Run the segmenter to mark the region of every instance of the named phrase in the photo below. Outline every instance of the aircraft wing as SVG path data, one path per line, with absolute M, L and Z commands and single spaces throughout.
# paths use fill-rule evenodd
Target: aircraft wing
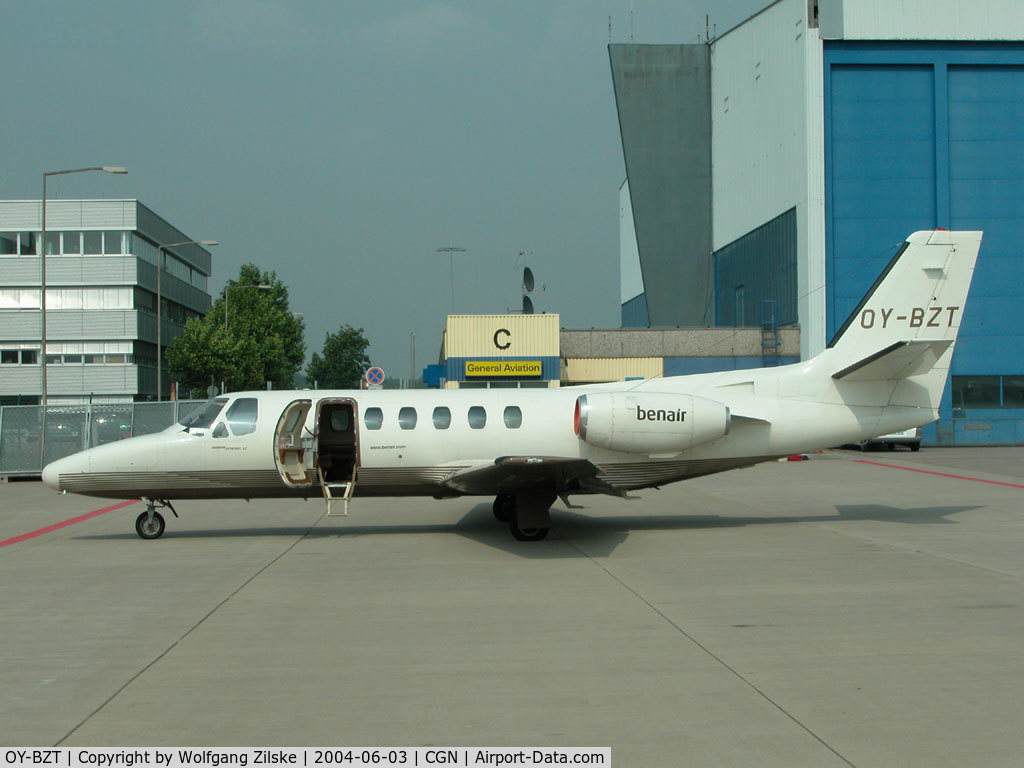
M 519 489 L 540 488 L 553 488 L 558 493 L 579 491 L 584 488 L 594 491 L 615 493 L 619 492 L 597 479 L 599 468 L 587 459 L 544 456 L 506 456 L 495 459 L 493 463 L 480 464 L 458 471 L 443 481 L 442 485 L 464 493 L 486 495 L 511 492 Z

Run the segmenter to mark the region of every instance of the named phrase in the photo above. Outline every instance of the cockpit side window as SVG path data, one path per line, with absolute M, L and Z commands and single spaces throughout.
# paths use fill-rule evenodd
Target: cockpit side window
M 249 434 L 255 431 L 258 413 L 258 400 L 254 398 L 239 398 L 229 407 L 226 413 L 226 419 L 230 426 L 231 431 L 235 436 Z
M 179 422 L 182 426 L 192 429 L 208 428 L 216 418 L 227 402 L 227 398 L 215 398 L 208 401 L 184 418 Z
M 224 422 L 220 422 L 217 426 L 212 433 L 212 437 L 217 438 L 222 438 L 227 437 L 229 433 L 227 428 Z

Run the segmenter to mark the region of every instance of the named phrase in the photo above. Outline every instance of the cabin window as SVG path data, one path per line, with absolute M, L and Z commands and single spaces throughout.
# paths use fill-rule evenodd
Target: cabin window
M 380 430 L 383 422 L 383 414 L 381 409 L 377 407 L 370 407 L 365 410 L 364 415 L 364 423 L 366 428 L 370 430 Z
M 255 431 L 258 412 L 258 402 L 256 398 L 238 398 L 226 412 L 226 418 L 234 435 L 242 435 L 249 434 Z
M 220 422 L 211 434 L 215 438 L 223 438 L 228 436 L 228 430 L 224 422 Z
M 180 421 L 179 424 L 188 428 L 205 428 L 209 427 L 227 402 L 227 398 L 216 398 L 208 401 Z
M 468 412 L 468 420 L 469 426 L 473 429 L 483 429 L 486 423 L 486 411 L 484 407 L 480 406 L 471 406 Z
M 508 406 L 504 408 L 503 416 L 505 426 L 510 429 L 519 429 L 522 423 L 522 410 L 517 406 Z
M 448 429 L 451 422 L 451 412 L 449 407 L 434 407 L 432 418 L 434 427 L 440 430 Z
M 417 421 L 417 413 L 414 407 L 402 407 L 399 412 L 398 420 L 400 428 L 404 430 L 410 430 L 415 428 Z
M 351 421 L 351 412 L 346 408 L 341 408 L 330 411 L 330 427 L 333 432 L 338 433 L 344 433 L 350 431 Z

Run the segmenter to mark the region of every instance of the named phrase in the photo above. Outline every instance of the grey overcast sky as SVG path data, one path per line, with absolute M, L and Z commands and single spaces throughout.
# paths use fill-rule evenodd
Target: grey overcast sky
M 769 4 L 768 0 L 436 0 L 432 2 L 309 0 L 22 2 L 0 2 L 1 145 L 0 198 L 39 198 L 42 172 L 89 165 L 124 164 L 130 175 L 82 174 L 50 179 L 48 197 L 136 197 L 194 239 L 218 239 L 210 288 L 214 296 L 246 261 L 277 272 L 289 287 L 292 309 L 305 315 L 307 354 L 321 349 L 326 333 L 346 323 L 366 329 L 372 360 L 393 376 L 409 376 L 409 332 L 416 332 L 417 370 L 437 360 L 445 316 L 451 306 L 448 256 L 435 251 L 446 245 L 467 249 L 455 257 L 455 311 L 498 314 L 521 306 L 516 254 L 522 250 L 545 291 L 535 295 L 536 311 L 560 312 L 563 327 L 617 327 L 619 319 L 618 192 L 624 169 L 606 45 L 614 41 L 645 43 L 695 42 L 704 32 L 706 12 L 720 33 Z

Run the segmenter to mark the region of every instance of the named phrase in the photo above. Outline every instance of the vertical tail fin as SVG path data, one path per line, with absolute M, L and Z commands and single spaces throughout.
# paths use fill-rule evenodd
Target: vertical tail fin
M 829 360 L 837 367 L 833 374 L 837 379 L 852 375 L 858 370 L 862 379 L 873 373 L 883 374 L 887 368 L 874 363 L 893 354 L 905 361 L 915 357 L 914 351 L 944 357 L 953 345 L 957 336 L 982 236 L 981 232 L 935 230 L 916 232 L 910 236 L 829 345 Z M 920 364 L 908 368 L 902 375 L 886 375 L 881 378 L 897 378 L 924 373 Z M 892 373 L 897 374 L 904 369 L 897 367 Z

